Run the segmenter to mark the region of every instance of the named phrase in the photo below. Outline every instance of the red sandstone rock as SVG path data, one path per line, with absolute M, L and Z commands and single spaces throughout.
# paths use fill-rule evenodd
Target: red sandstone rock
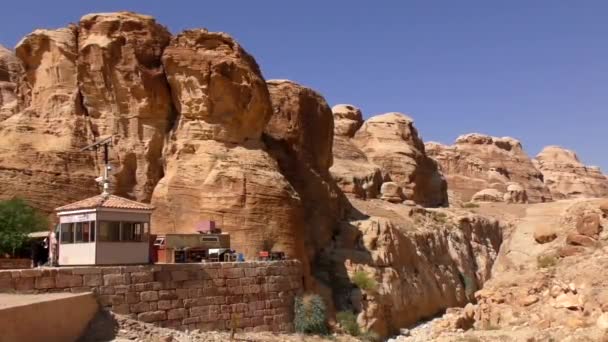
M 599 215 L 596 213 L 587 213 L 580 216 L 577 221 L 576 226 L 577 233 L 587 236 L 591 237 L 596 238 L 598 237 L 601 230 L 600 219 Z
M 573 245 L 578 246 L 591 247 L 596 246 L 597 242 L 598 241 L 588 236 L 578 234 L 574 233 L 571 233 L 567 236 L 566 241 L 567 243 Z

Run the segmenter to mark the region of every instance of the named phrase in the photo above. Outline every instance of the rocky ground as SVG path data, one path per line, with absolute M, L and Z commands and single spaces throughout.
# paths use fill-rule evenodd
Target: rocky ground
M 292 334 L 277 334 L 266 332 L 240 332 L 231 337 L 230 332 L 203 332 L 198 330 L 190 331 L 179 331 L 160 327 L 150 324 L 131 319 L 126 316 L 114 314 L 107 311 L 102 311 L 96 316 L 79 342 L 113 341 L 118 342 L 130 341 L 147 342 L 193 342 L 197 341 L 214 342 L 234 341 L 245 342 L 318 342 L 325 341 L 354 342 L 359 340 L 346 335 L 331 335 L 327 337 Z
M 513 222 L 513 227 L 505 241 L 493 269 L 493 275 L 482 290 L 475 293 L 476 303 L 460 308 L 448 309 L 442 317 L 423 323 L 409 330 L 408 336 L 397 337 L 392 341 L 608 341 L 608 279 L 604 271 L 608 265 L 608 233 L 601 228 L 608 227 L 608 213 L 600 211 L 602 201 L 581 199 L 528 205 L 523 216 L 517 208 L 505 205 L 503 218 Z M 480 207 L 475 210 L 489 212 L 500 216 L 499 203 Z M 588 225 L 588 217 L 598 214 L 600 221 Z M 597 230 L 582 234 L 591 226 Z

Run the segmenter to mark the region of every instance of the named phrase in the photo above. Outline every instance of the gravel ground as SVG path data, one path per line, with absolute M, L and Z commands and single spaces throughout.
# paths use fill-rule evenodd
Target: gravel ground
M 79 342 L 123 341 L 152 342 L 192 342 L 196 341 L 215 342 L 231 341 L 229 332 L 204 332 L 196 330 L 184 332 L 155 326 L 151 324 L 141 322 L 122 315 L 118 315 L 107 311 L 100 311 L 91 323 Z M 233 341 L 246 342 L 319 342 L 323 341 L 354 342 L 358 340 L 350 336 L 340 335 L 334 335 L 327 337 L 301 335 L 297 334 L 277 334 L 263 332 L 265 333 L 236 333 Z

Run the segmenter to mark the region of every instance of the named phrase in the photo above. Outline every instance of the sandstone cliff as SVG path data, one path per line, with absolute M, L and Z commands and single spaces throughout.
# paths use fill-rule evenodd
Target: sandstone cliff
M 341 217 L 342 195 L 330 176 L 329 169 L 333 162 L 332 154 L 334 122 L 331 110 L 322 96 L 313 90 L 291 81 L 283 80 L 270 80 L 267 82 L 273 108 L 273 113 L 269 122 L 264 131 L 264 140 L 269 148 L 270 153 L 278 162 L 282 173 L 297 192 L 300 198 L 303 211 L 303 230 L 299 238 L 305 242 L 309 260 L 314 260 L 318 252 L 332 239 L 334 228 Z
M 292 256 L 305 257 L 301 235 L 301 202 L 297 193 L 281 173 L 277 162 L 268 153 L 261 139 L 263 130 L 272 113 L 269 92 L 256 62 L 236 41 L 226 34 L 209 32 L 205 30 L 188 30 L 172 38 L 162 57 L 178 116 L 169 137 L 164 156 L 166 164 L 165 175 L 158 183 L 151 200 L 157 208 L 153 215 L 153 227 L 158 232 L 193 232 L 200 220 L 209 219 L 216 220 L 223 229 L 231 234 L 232 246 L 251 257 L 261 250 L 271 246 Z
M 374 116 L 364 122 L 354 135 L 353 142 L 373 163 L 381 167 L 384 181 L 394 181 L 402 188 L 406 198 L 425 206 L 440 206 L 447 205 L 447 183 L 439 171 L 436 162 L 427 156 L 424 144 L 420 138 L 411 118 L 399 113 L 388 113 L 381 115 Z
M 534 166 L 531 160 L 526 154 L 520 142 L 512 138 L 498 138 L 480 134 L 469 134 L 458 137 L 454 146 L 447 146 L 432 142 L 426 144 L 427 153 L 437 161 L 443 173 L 447 180 L 449 189 L 457 195 L 464 201 L 470 201 L 475 193 L 485 189 L 495 189 L 505 194 L 510 184 L 519 184 L 525 189 L 529 202 L 539 202 L 551 200 L 551 194 L 543 182 L 543 176 Z
M 608 197 L 608 177 L 602 173 L 599 168 L 590 166 L 585 166 L 579 159 L 575 152 L 558 146 L 547 146 L 535 157 L 535 163 L 544 176 L 545 183 L 550 190 L 554 199 L 576 198 L 583 197 Z
M 11 51 L 0 45 L 0 122 L 13 114 L 18 110 L 18 90 L 17 88 L 23 73 L 22 64 Z
M 161 63 L 162 52 L 169 42 L 170 34 L 165 28 L 157 23 L 152 17 L 130 13 L 89 14 L 82 18 L 78 26 L 78 51 L 77 70 L 79 90 L 82 97 L 90 129 L 93 137 L 113 135 L 114 139 L 112 154 L 113 164 L 116 169 L 114 176 L 114 193 L 143 201 L 149 201 L 155 185 L 162 176 L 161 156 L 165 134 L 169 127 L 172 110 L 170 94 Z
M 22 39 L 16 47 L 16 55 L 22 63 L 25 73 L 19 87 L 19 107 L 24 108 L 0 123 L 0 197 L 7 198 L 14 196 L 24 197 L 38 207 L 47 211 L 67 201 L 81 199 L 98 192 L 94 180 L 97 175 L 93 158 L 90 154 L 77 153 L 78 148 L 86 145 L 92 138 L 78 87 L 77 74 L 77 30 L 73 27 L 54 30 L 37 30 Z

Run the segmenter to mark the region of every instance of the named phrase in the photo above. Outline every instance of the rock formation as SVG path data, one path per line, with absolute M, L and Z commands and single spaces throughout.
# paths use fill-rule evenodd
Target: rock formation
M 273 247 L 286 252 L 289 256 L 305 257 L 301 240 L 301 201 L 294 189 L 281 173 L 276 161 L 267 152 L 261 139 L 263 129 L 270 118 L 272 110 L 268 89 L 256 62 L 236 41 L 226 34 L 209 32 L 205 30 L 187 30 L 174 37 L 164 51 L 162 59 L 178 114 L 177 120 L 170 134 L 164 156 L 166 167 L 164 175 L 154 190 L 152 202 L 157 208 L 153 215 L 153 229 L 159 232 L 193 232 L 201 219 L 217 220 L 223 230 L 231 234 L 232 247 L 251 257 L 261 250 Z
M 400 113 L 388 113 L 375 116 L 367 120 L 355 134 L 353 141 L 358 148 L 375 164 L 381 167 L 384 180 L 394 181 L 402 188 L 407 199 L 413 200 L 417 203 L 426 206 L 440 206 L 447 205 L 447 188 L 445 180 L 439 172 L 435 161 L 426 155 L 425 147 L 417 132 L 412 119 Z
M 478 134 L 469 134 L 458 137 L 454 146 L 447 146 L 432 142 L 426 144 L 427 153 L 438 162 L 441 171 L 447 179 L 449 189 L 455 192 L 464 201 L 470 201 L 474 194 L 484 189 L 492 188 L 502 192 L 507 192 L 507 187 L 512 183 L 518 183 L 523 186 L 530 202 L 543 202 L 551 199 L 551 194 L 543 182 L 543 176 L 535 167 L 524 151 L 520 142 L 512 138 L 499 138 Z
M 273 109 L 273 113 L 269 122 L 264 131 L 264 138 L 270 153 L 278 162 L 282 173 L 297 192 L 301 200 L 304 212 L 303 219 L 304 233 L 298 237 L 305 242 L 309 260 L 313 260 L 318 252 L 332 239 L 334 228 L 341 217 L 341 193 L 330 176 L 329 169 L 333 161 L 332 153 L 334 122 L 331 110 L 322 96 L 313 90 L 288 80 L 271 80 L 267 82 Z
M 424 317 L 430 317 L 451 306 L 463 306 L 490 276 L 492 265 L 502 241 L 502 229 L 497 221 L 466 213 L 455 213 L 411 208 L 378 200 L 366 201 L 351 199 L 353 207 L 342 225 L 333 245 L 325 249 L 319 269 L 327 272 L 319 278 L 333 287 L 335 303 L 339 310 L 353 310 L 358 313 L 358 322 L 366 329 L 370 329 L 382 336 L 393 334 L 401 327 L 409 326 Z M 359 282 L 357 278 L 368 278 L 374 281 Z
M 558 199 L 588 197 L 604 197 L 608 196 L 608 178 L 601 172 L 599 168 L 587 166 L 581 163 L 575 152 L 556 146 L 547 146 L 535 157 L 535 163 L 544 176 L 545 183 L 550 190 L 554 199 Z
M 412 120 L 399 112 L 380 115 L 363 122 L 361 111 L 352 105 L 338 105 L 331 109 L 320 94 L 294 82 L 283 80 L 265 81 L 255 60 L 230 35 L 199 29 L 186 31 L 174 36 L 149 16 L 123 12 L 85 15 L 77 25 L 55 30 L 36 30 L 17 45 L 14 56 L 0 49 L 0 199 L 20 195 L 45 211 L 99 193 L 94 180 L 102 171 L 98 154 L 78 150 L 103 136 L 114 136 L 111 154 L 113 193 L 152 203 L 156 208 L 152 218 L 152 233 L 194 232 L 200 220 L 215 220 L 231 237 L 232 247 L 250 258 L 262 250 L 279 250 L 302 261 L 307 288 L 323 294 L 330 308 L 356 310 L 359 324 L 384 336 L 454 305 L 464 305 L 489 276 L 502 236 L 500 223 L 457 209 L 425 209 L 420 206 L 447 206 L 446 182 L 429 156 Z M 357 283 L 357 272 L 364 272 L 378 283 L 377 289 Z M 491 142 L 495 149 L 516 149 L 507 143 Z
M 15 51 L 25 70 L 23 80 L 18 87 L 23 109 L 0 122 L 0 198 L 23 197 L 39 208 L 48 211 L 59 205 L 71 200 L 78 200 L 98 192 L 94 180 L 97 175 L 93 156 L 77 152 L 79 148 L 90 142 L 86 114 L 82 106 L 77 81 L 77 35 L 74 27 L 54 30 L 37 30 L 22 39 L 18 44 Z
M 363 123 L 361 110 L 352 105 L 337 105 L 332 108 L 334 119 L 334 138 L 333 153 L 334 161 L 330 171 L 335 181 L 342 191 L 346 193 L 353 194 L 359 198 L 374 198 L 379 195 L 382 178 L 381 168 L 370 162 L 366 156 L 354 143 L 352 139 L 355 133 Z
M 11 51 L 0 45 L 0 121 L 2 121 L 15 113 L 18 109 L 18 85 L 23 73 L 23 69 L 20 61 Z
M 114 135 L 114 141 L 112 153 L 113 164 L 116 169 L 114 176 L 114 193 L 134 198 L 141 201 L 149 201 L 155 185 L 162 176 L 161 154 L 163 149 L 164 138 L 172 113 L 172 107 L 170 94 L 161 63 L 162 51 L 169 42 L 170 33 L 151 17 L 132 13 L 123 12 L 119 13 L 85 15 L 78 25 L 78 77 L 79 87 L 92 135 L 96 138 L 101 136 Z

